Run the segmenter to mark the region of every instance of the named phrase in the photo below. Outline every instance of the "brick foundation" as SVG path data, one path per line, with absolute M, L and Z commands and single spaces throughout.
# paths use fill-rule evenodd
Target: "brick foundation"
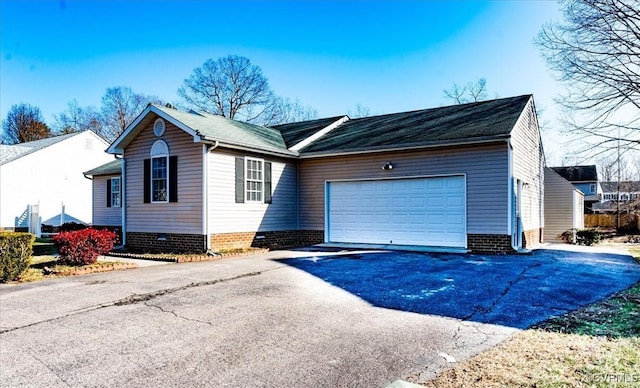
M 202 253 L 206 251 L 206 235 L 186 234 L 154 233 L 132 232 L 126 232 L 126 245 L 128 249 L 135 252 L 154 253 Z
M 543 241 L 543 231 L 542 227 L 537 229 L 534 229 L 523 232 L 523 246 L 526 248 L 532 248 L 536 246 Z
M 468 248 L 472 253 L 493 254 L 500 254 L 515 253 L 511 245 L 511 235 L 477 234 L 468 234 L 467 239 Z M 533 248 L 543 241 L 543 228 L 539 228 L 526 231 L 522 233 L 523 248 Z
M 297 247 L 322 243 L 324 240 L 324 231 L 310 230 L 294 230 L 290 231 L 252 232 L 223 233 L 219 234 L 212 234 L 210 242 L 212 250 L 229 249 L 237 249 L 253 247 L 258 248 L 266 248 L 273 249 Z
M 215 250 L 252 248 L 264 248 L 275 249 L 297 247 L 322 243 L 324 239 L 324 230 L 305 230 L 299 231 L 293 230 L 291 231 L 256 232 L 245 232 L 212 234 L 210 238 L 211 249 Z M 206 251 L 206 235 L 145 233 L 137 232 L 127 232 L 127 247 L 133 251 L 153 253 L 159 252 L 164 253 L 201 253 Z M 468 234 L 467 238 L 468 248 L 472 253 L 493 254 L 501 254 L 514 253 L 511 244 L 511 236 L 507 235 L 485 234 Z M 542 241 L 543 229 L 539 228 L 523 232 L 523 247 L 532 248 Z
M 122 230 L 121 226 L 103 225 L 92 225 L 94 226 L 90 226 L 94 229 L 98 229 L 102 230 L 105 229 L 113 232 L 116 233 L 117 237 L 117 241 L 116 241 L 115 245 L 119 245 L 122 244 Z
M 467 234 L 467 245 L 469 250 L 474 253 L 491 254 L 500 254 L 515 253 L 511 246 L 511 235 L 480 234 Z

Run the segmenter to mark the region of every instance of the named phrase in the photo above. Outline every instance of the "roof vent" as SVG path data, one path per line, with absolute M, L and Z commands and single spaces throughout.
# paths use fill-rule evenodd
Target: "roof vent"
M 154 124 L 153 129 L 155 136 L 159 137 L 163 135 L 165 131 L 165 123 L 163 119 L 159 118 L 155 120 Z

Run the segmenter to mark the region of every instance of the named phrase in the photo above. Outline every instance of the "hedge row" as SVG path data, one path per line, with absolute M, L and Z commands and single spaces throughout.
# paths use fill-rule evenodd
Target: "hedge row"
M 0 282 L 5 282 L 15 280 L 29 267 L 33 250 L 32 246 L 35 240 L 35 236 L 29 233 L 4 232 L 0 232 Z

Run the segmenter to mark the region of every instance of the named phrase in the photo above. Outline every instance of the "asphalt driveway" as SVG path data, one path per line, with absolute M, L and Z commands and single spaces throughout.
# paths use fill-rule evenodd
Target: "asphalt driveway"
M 521 255 L 465 255 L 461 254 L 394 252 L 356 253 L 333 256 L 317 256 L 282 260 L 287 264 L 312 274 L 365 300 L 375 306 L 404 311 L 450 317 L 467 321 L 487 323 L 523 329 L 552 316 L 560 315 L 601 299 L 616 291 L 627 288 L 640 280 L 640 266 L 627 254 L 597 251 L 588 248 L 579 250 L 542 249 Z
M 256 256 L 199 263 L 175 264 L 59 279 L 30 284 L 0 286 L 0 386 L 249 386 L 380 387 L 414 374 L 428 379 L 449 365 L 449 360 L 464 360 L 501 342 L 522 327 L 549 315 L 589 302 L 640 280 L 640 268 L 628 256 L 541 251 L 529 256 L 432 255 L 412 253 L 279 251 Z

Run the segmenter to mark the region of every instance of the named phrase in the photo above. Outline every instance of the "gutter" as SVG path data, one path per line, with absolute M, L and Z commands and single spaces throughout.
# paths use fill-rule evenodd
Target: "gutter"
M 286 150 L 277 150 L 271 149 L 271 150 L 249 145 L 243 144 L 222 143 L 218 140 L 213 138 L 205 137 L 201 137 L 201 140 L 213 143 L 217 148 L 219 144 L 219 146 L 225 148 L 234 149 L 252 152 L 274 156 L 285 157 L 290 158 L 294 158 L 298 157 L 298 153 L 292 151 Z

